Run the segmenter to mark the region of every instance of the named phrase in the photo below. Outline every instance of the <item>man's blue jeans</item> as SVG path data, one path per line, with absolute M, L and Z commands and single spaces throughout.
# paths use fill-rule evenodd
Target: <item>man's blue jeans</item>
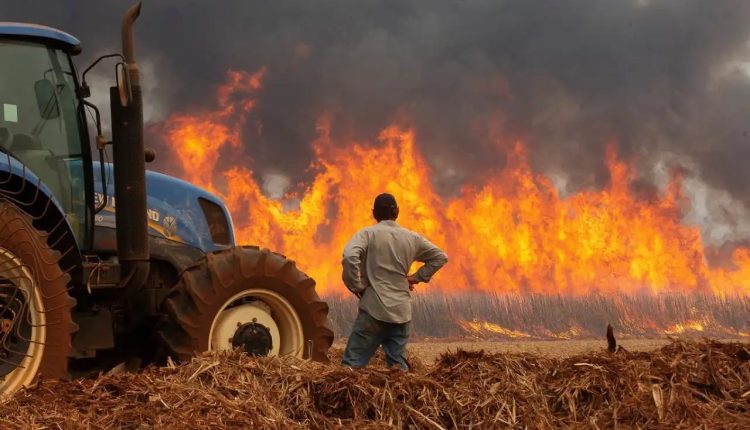
M 388 367 L 396 365 L 405 371 L 409 369 L 405 356 L 406 346 L 410 331 L 410 322 L 400 324 L 383 322 L 373 318 L 363 310 L 360 310 L 356 319 L 350 336 L 348 340 L 341 364 L 355 368 L 362 368 L 366 366 L 379 346 L 382 345 L 386 356 L 386 360 Z

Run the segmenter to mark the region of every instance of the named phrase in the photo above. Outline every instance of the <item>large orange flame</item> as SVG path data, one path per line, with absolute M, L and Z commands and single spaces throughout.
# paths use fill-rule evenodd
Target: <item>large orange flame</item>
M 230 71 L 227 83 L 219 88 L 216 110 L 189 114 L 175 114 L 165 123 L 165 138 L 174 149 L 182 177 L 222 196 L 232 213 L 238 242 L 265 246 L 296 259 L 300 267 L 316 279 L 323 294 L 345 291 L 340 281 L 341 249 L 354 232 L 371 222 L 370 207 L 373 197 L 384 190 L 395 194 L 403 210 L 398 222 L 429 237 L 448 252 L 451 261 L 429 287 L 452 291 L 475 289 L 516 293 L 528 292 L 566 294 L 711 291 L 721 295 L 750 294 L 750 249 L 739 248 L 734 252 L 732 269 L 709 267 L 699 228 L 681 224 L 680 207 L 684 202 L 679 175 L 675 177 L 656 200 L 640 200 L 628 189 L 632 178 L 631 168 L 610 149 L 606 161 L 611 177 L 609 185 L 600 191 L 586 191 L 562 198 L 548 178 L 531 171 L 525 146 L 519 142 L 509 146 L 507 166 L 487 176 L 481 186 L 466 186 L 456 198 L 441 198 L 430 183 L 430 168 L 415 145 L 416 135 L 411 129 L 388 125 L 372 143 L 333 142 L 330 122 L 323 116 L 316 124 L 318 138 L 312 142 L 315 158 L 310 165 L 317 175 L 300 193 L 273 200 L 265 195 L 249 168 L 236 164 L 224 170 L 218 167 L 220 151 L 241 154 L 244 146 L 253 144 L 243 141 L 241 132 L 255 101 L 265 70 L 252 74 Z

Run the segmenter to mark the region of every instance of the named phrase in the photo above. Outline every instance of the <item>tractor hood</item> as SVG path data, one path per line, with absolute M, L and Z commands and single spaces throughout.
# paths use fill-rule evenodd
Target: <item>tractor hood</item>
M 231 217 L 221 200 L 213 194 L 182 180 L 153 171 L 146 171 L 147 205 L 147 212 L 150 235 L 186 244 L 208 252 L 231 246 L 235 243 Z M 95 216 L 95 225 L 99 228 L 115 228 L 115 217 L 117 205 L 114 195 L 114 178 L 112 165 L 104 162 L 107 175 L 107 203 L 104 209 Z M 95 197 L 97 206 L 103 198 L 101 178 L 95 174 Z M 99 163 L 94 161 L 94 171 L 99 172 Z

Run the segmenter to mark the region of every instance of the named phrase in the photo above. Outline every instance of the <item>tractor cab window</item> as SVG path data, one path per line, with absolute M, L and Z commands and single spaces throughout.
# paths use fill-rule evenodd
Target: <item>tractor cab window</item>
M 59 49 L 31 42 L 0 40 L 0 151 L 10 155 L 20 161 L 46 185 L 63 208 L 79 242 L 83 244 L 87 215 L 85 193 L 83 150 L 75 76 L 68 55 Z

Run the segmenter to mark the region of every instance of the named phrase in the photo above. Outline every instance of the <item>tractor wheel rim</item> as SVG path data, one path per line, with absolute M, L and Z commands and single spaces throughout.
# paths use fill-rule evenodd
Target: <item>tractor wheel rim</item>
M 46 334 L 46 322 L 44 305 L 36 283 L 30 269 L 12 252 L 0 247 L 0 278 L 3 282 L 3 289 L 16 288 L 12 294 L 5 294 L 5 298 L 0 305 L 0 314 L 6 316 L 12 315 L 12 319 L 7 318 L 2 322 L 8 327 L 0 332 L 0 351 L 5 358 L 0 357 L 0 364 L 6 364 L 13 363 L 14 369 L 0 376 L 0 397 L 4 397 L 13 393 L 23 387 L 31 384 L 37 375 L 44 354 Z M 11 303 L 23 303 L 23 308 L 14 307 Z M 14 300 L 8 300 L 7 297 L 14 297 Z
M 227 300 L 221 307 L 214 317 L 209 334 L 208 345 L 209 350 L 234 350 L 232 339 L 239 329 L 246 324 L 254 323 L 259 324 L 269 331 L 272 343 L 268 356 L 290 355 L 302 358 L 304 354 L 304 331 L 299 316 L 289 301 L 279 294 L 273 291 L 264 289 L 248 289 L 237 294 Z

